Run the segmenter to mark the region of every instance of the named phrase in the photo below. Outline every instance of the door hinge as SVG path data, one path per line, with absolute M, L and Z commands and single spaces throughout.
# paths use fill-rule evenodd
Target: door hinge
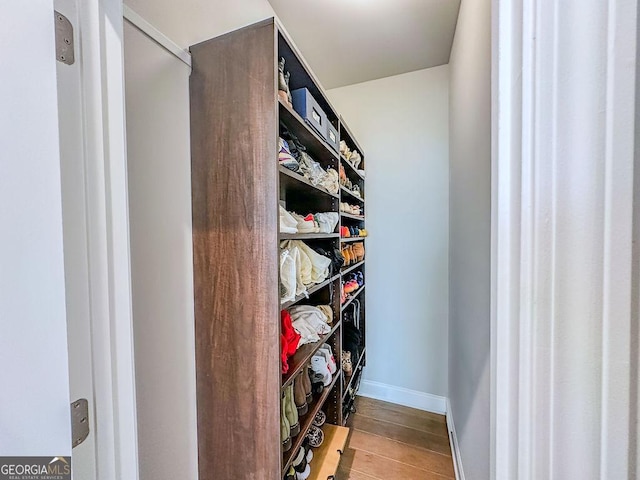
M 54 10 L 55 32 L 56 54 L 56 59 L 61 62 L 69 65 L 73 64 L 75 60 L 74 49 L 74 44 L 73 27 L 69 19 L 59 12 Z
M 72 434 L 72 448 L 74 448 L 81 444 L 88 436 L 90 431 L 89 422 L 89 418 L 88 399 L 79 399 L 71 403 Z

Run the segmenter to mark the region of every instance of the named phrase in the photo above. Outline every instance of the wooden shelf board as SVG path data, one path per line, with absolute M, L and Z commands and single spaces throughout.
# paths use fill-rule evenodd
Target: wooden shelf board
M 368 237 L 343 237 L 339 240 L 342 242 L 350 242 L 363 241 Z
M 295 185 L 303 188 L 309 192 L 314 192 L 332 197 L 332 198 L 339 199 L 339 195 L 331 193 L 326 190 L 313 185 L 308 179 L 301 175 L 292 171 L 281 165 L 279 165 L 279 171 L 282 176 L 284 174 L 285 182 L 289 182 L 293 181 L 293 183 L 289 183 L 289 185 Z M 281 182 L 283 180 L 281 176 Z
M 341 270 L 341 275 L 344 275 L 354 270 L 359 267 L 363 266 L 365 261 L 366 260 L 362 260 L 362 261 L 355 264 L 342 271 Z
M 338 318 L 329 333 L 321 337 L 319 341 L 311 344 L 306 344 L 300 347 L 296 352 L 289 360 L 289 371 L 282 376 L 282 389 L 286 388 L 302 370 L 304 366 L 309 362 L 311 358 L 318 350 L 338 329 L 341 325 L 341 318 Z
M 297 234 L 279 233 L 279 240 L 302 240 L 325 239 L 330 239 L 339 238 L 339 233 L 329 233 L 331 234 L 323 233 L 295 233 Z
M 321 283 L 308 288 L 306 294 L 302 294 L 297 296 L 294 300 L 287 302 L 281 304 L 281 309 L 285 309 L 293 305 L 306 298 L 317 291 L 335 281 L 341 276 L 339 275 L 335 275 Z
M 348 161 L 342 154 L 340 154 L 340 158 L 342 162 L 342 163 L 346 165 L 345 172 L 350 171 L 361 180 L 365 180 L 365 177 L 355 168 Z
M 293 440 L 292 448 L 283 454 L 283 477 L 289 467 L 295 455 L 301 446 L 309 430 L 316 415 L 320 410 L 339 379 L 341 378 L 342 374 L 341 370 L 339 370 L 334 376 L 330 385 L 324 388 L 320 396 L 309 406 L 309 410 L 307 414 L 300 418 L 300 432 Z M 328 424 L 324 424 L 323 429 L 324 430 Z M 325 430 L 325 443 L 327 439 Z M 329 426 L 335 427 L 333 424 Z M 314 453 L 314 461 L 315 459 L 315 451 Z
M 363 198 L 359 197 L 343 186 L 341 184 L 340 188 L 341 192 L 342 192 L 349 197 L 349 200 L 353 200 L 363 204 L 366 202 Z
M 307 480 L 326 480 L 330 478 L 335 478 L 342 455 L 345 449 L 349 433 L 349 428 L 328 424 L 323 425 L 324 436 L 324 440 L 321 446 L 314 451 L 314 456 L 311 465 L 311 474 Z
M 364 289 L 366 285 L 362 285 L 356 292 L 351 294 L 349 298 L 341 307 L 341 312 L 343 312 L 360 294 Z
M 305 121 L 294 109 L 285 104 L 282 100 L 278 98 L 280 118 L 287 127 L 307 149 L 307 153 L 315 160 L 325 164 L 332 161 L 334 168 L 339 154 L 333 150 L 323 138 L 310 126 Z
M 359 368 L 363 362 L 365 356 L 366 350 L 366 345 L 360 354 L 360 358 L 355 366 L 352 370 L 352 374 L 346 386 L 345 386 L 343 395 L 342 399 L 344 405 L 344 400 L 349 394 L 349 389 L 353 382 L 355 378 L 357 378 L 359 374 L 357 373 Z M 343 373 L 344 378 L 348 378 Z
M 365 219 L 365 217 L 363 215 L 359 215 L 361 216 L 351 214 L 344 212 L 340 212 L 340 215 L 343 217 L 357 220 L 364 221 Z

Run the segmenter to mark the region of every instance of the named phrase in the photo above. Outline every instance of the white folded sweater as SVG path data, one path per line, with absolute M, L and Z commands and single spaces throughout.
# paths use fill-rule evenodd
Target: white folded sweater
M 315 306 L 305 305 L 297 305 L 290 308 L 289 312 L 291 316 L 293 328 L 301 335 L 299 346 L 309 343 L 313 343 L 320 340 L 320 335 L 324 335 L 330 332 L 331 328 L 327 323 L 327 317 L 323 311 Z

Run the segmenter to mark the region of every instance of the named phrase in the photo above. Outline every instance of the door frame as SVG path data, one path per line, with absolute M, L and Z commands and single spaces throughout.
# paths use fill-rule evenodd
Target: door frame
M 77 1 L 80 35 L 76 53 L 82 55 L 83 132 L 87 223 L 87 249 L 88 253 L 91 337 L 95 410 L 96 471 L 99 478 L 138 479 L 138 454 L 130 260 L 126 148 L 125 137 L 123 31 L 123 3 L 118 0 Z
M 633 191 L 640 185 L 634 134 L 638 114 L 635 77 L 637 66 L 637 0 L 583 2 L 578 11 L 569 4 L 536 0 L 493 1 L 492 163 L 491 452 L 491 478 L 501 480 L 559 478 L 558 471 L 577 471 L 597 464 L 590 478 L 636 478 L 638 465 L 632 460 L 638 449 L 638 348 L 639 206 Z M 577 187 L 578 205 L 597 206 L 586 216 L 575 208 Z M 575 312 L 587 309 L 584 325 L 575 318 Z M 591 367 L 580 372 L 576 355 Z M 581 377 L 573 393 L 566 386 L 577 377 Z M 597 145 L 598 153 L 583 150 L 582 145 Z M 596 422 L 592 433 L 585 427 L 590 417 Z M 593 109 L 594 97 L 605 106 L 600 110 Z M 580 325 L 571 337 L 566 330 Z M 574 434 L 574 442 L 566 442 L 568 434 Z M 589 55 L 577 51 L 579 44 Z M 570 61 L 571 72 L 562 64 Z

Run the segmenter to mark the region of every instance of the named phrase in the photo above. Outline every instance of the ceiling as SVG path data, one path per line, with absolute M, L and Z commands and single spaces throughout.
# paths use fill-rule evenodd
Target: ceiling
M 327 89 L 358 83 L 440 65 L 448 63 L 461 0 L 269 0 L 278 17 L 323 85 Z
M 409 72 L 448 63 L 459 8 L 460 0 L 183 0 L 125 0 L 126 4 L 179 45 L 185 48 L 223 33 L 274 15 L 274 11 L 325 88 L 333 88 Z

